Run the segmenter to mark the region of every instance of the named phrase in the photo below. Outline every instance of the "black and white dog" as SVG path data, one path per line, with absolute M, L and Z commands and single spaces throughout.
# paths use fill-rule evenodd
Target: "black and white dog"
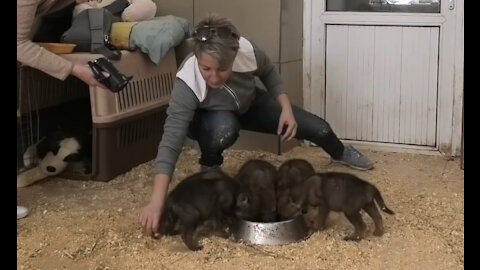
M 56 131 L 49 134 L 38 143 L 31 146 L 26 150 L 23 156 L 24 166 L 31 169 L 23 172 L 17 176 L 17 187 L 25 187 L 49 176 L 57 175 L 61 173 L 70 166 L 78 165 L 82 167 L 84 175 L 91 172 L 92 140 L 92 134 L 88 131 L 84 134 L 74 134 L 70 132 L 60 131 Z
M 39 118 L 38 131 L 44 137 L 35 144 L 28 147 L 23 153 L 23 165 L 26 170 L 17 175 L 17 187 L 25 187 L 49 176 L 57 175 L 67 170 L 87 174 L 91 173 L 92 145 L 92 122 L 90 100 L 89 98 L 84 98 L 41 109 L 38 113 Z

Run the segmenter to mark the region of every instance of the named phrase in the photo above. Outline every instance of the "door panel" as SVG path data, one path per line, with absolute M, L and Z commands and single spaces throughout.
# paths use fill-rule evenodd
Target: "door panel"
M 438 27 L 374 26 L 356 25 L 326 25 L 326 76 L 325 117 L 341 139 L 435 146 L 436 140 L 438 54 L 438 43 L 439 31 Z

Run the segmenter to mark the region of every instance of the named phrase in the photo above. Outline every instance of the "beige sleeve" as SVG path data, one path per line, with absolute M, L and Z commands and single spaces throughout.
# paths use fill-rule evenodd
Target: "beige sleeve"
M 17 60 L 23 64 L 27 65 L 42 71 L 58 79 L 62 80 L 66 79 L 71 72 L 73 67 L 73 63 L 55 54 L 32 42 L 29 37 L 30 33 L 35 17 L 37 8 L 41 0 L 17 0 Z

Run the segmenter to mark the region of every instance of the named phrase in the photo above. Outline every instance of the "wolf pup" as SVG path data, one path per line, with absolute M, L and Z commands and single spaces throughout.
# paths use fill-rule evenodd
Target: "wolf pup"
M 197 235 L 200 228 L 208 224 L 213 225 L 213 230 L 222 233 L 226 238 L 228 235 L 228 225 L 233 214 L 237 195 L 237 183 L 230 177 L 221 171 L 215 170 L 193 174 L 182 181 L 168 194 L 164 212 L 160 224 L 160 233 L 163 235 L 172 235 L 180 233 L 183 241 L 189 249 L 195 251 L 204 248 L 198 242 Z
M 303 159 L 291 159 L 286 161 L 280 166 L 278 170 L 276 179 L 277 183 L 276 191 L 277 195 L 277 209 L 280 220 L 284 220 L 288 219 L 284 213 L 288 208 L 288 201 L 287 201 L 289 194 L 291 188 L 296 185 L 302 183 L 306 179 L 315 173 L 313 166 L 307 161 Z M 316 208 L 309 208 L 307 211 L 309 215 L 304 215 L 305 221 L 309 223 L 315 222 L 312 219 L 312 214 L 314 214 Z
M 277 220 L 276 195 L 276 175 L 277 171 L 275 166 L 264 160 L 254 159 L 246 162 L 240 169 L 235 178 L 242 186 L 246 186 L 246 189 L 250 192 L 243 192 L 238 195 L 236 207 L 237 217 L 257 222 L 273 222 Z
M 285 210 L 285 214 L 289 217 L 293 217 L 306 211 L 309 206 L 318 207 L 319 211 L 318 219 L 320 225 L 320 229 L 323 229 L 329 211 L 334 211 L 343 212 L 348 220 L 354 225 L 355 229 L 354 233 L 344 238 L 346 240 L 351 240 L 358 241 L 362 239 L 367 226 L 362 219 L 360 212 L 363 209 L 373 220 L 375 224 L 375 230 L 373 234 L 377 236 L 383 235 L 384 231 L 382 217 L 376 206 L 374 201 L 376 201 L 382 211 L 392 215 L 395 213 L 387 207 L 378 189 L 372 184 L 363 180 L 352 174 L 336 172 L 328 172 L 326 173 L 317 173 L 307 179 L 302 183 L 293 187 L 288 198 L 288 206 Z

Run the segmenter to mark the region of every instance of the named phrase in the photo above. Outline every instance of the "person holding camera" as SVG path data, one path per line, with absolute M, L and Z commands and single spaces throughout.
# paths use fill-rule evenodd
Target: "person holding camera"
M 164 125 L 164 133 L 159 145 L 154 167 L 154 179 L 153 190 L 150 202 L 143 208 L 139 218 L 140 225 L 146 235 L 156 237 L 171 177 L 186 136 L 198 141 L 201 151 L 200 165 L 202 171 L 219 168 L 223 162 L 222 152 L 233 145 L 242 129 L 279 135 L 284 142 L 294 138 L 311 141 L 325 150 L 333 160 L 357 169 L 366 170 L 373 168 L 373 163 L 350 145 L 344 145 L 339 139 L 325 120 L 296 106 L 292 106 L 285 92 L 284 85 L 279 74 L 264 52 L 252 42 L 241 36 L 238 30 L 228 19 L 215 16 L 208 16 L 196 25 L 192 38 L 194 53 L 186 57 L 179 69 L 167 112 L 168 116 Z M 255 77 L 259 78 L 266 87 L 266 91 L 256 87 Z
M 47 74 L 60 80 L 64 80 L 70 75 L 74 76 L 91 86 L 98 86 L 105 87 L 98 82 L 89 66 L 84 64 L 76 64 L 43 48 L 32 41 L 33 37 L 41 28 L 42 20 L 49 15 L 54 13 L 61 14 L 65 12 L 67 20 L 60 22 L 57 29 L 63 29 L 49 33 L 45 35 L 52 35 L 52 39 L 55 40 L 54 34 L 60 37 L 62 30 L 66 30 L 70 26 L 67 19 L 70 18 L 70 24 L 73 8 L 76 3 L 81 3 L 89 1 L 87 0 L 17 0 L 17 61 L 23 64 L 45 72 Z
M 39 35 L 48 36 L 51 42 L 58 42 L 62 32 L 70 27 L 73 9 L 76 3 L 82 3 L 89 0 L 17 0 L 17 61 L 23 64 L 39 70 L 51 76 L 60 80 L 64 80 L 70 75 L 74 76 L 91 86 L 99 86 L 105 88 L 105 86 L 98 82 L 89 66 L 82 64 L 75 64 L 68 60 L 45 49 L 32 41 L 35 35 Z M 28 215 L 28 209 L 22 206 L 17 206 L 17 220 Z M 42 27 L 42 21 L 52 14 L 55 14 L 55 20 L 50 20 L 50 26 L 56 26 L 52 28 Z

